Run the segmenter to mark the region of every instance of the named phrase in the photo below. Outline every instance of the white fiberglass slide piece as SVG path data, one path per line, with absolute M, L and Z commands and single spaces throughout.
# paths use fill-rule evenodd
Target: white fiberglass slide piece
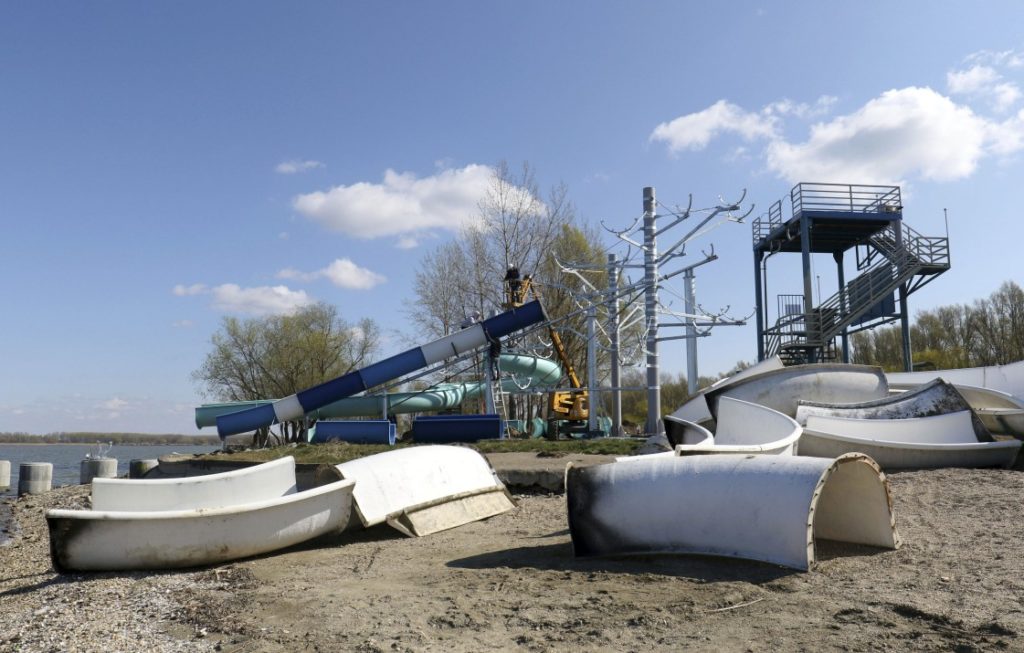
M 792 366 L 747 378 L 728 385 L 723 388 L 710 390 L 705 395 L 710 413 L 717 418 L 718 402 L 721 397 L 729 397 L 765 406 L 794 418 L 800 400 L 833 403 L 852 403 L 888 397 L 888 387 L 884 373 L 878 367 L 862 365 L 832 364 L 810 364 Z
M 476 451 L 467 447 L 440 445 L 426 445 L 405 448 L 364 457 L 334 466 L 342 478 L 355 480 L 354 505 L 362 524 L 367 527 L 385 522 L 409 536 L 421 536 L 506 512 L 516 505 L 485 457 Z
M 906 420 L 852 420 L 814 416 L 809 417 L 798 447 L 799 456 L 832 456 L 855 451 L 870 455 L 883 469 L 961 467 L 1012 467 L 1022 443 L 1018 440 L 987 442 L 979 442 L 971 437 L 970 423 L 959 414 L 951 414 Z M 961 424 L 957 429 L 961 436 L 949 430 L 948 425 L 932 427 L 938 420 L 946 420 L 955 415 Z M 871 437 L 871 427 L 886 422 L 895 422 L 892 426 L 884 426 L 880 432 L 887 437 Z M 854 426 L 848 422 L 861 422 Z
M 672 417 L 694 423 L 713 421 L 705 396 L 708 391 L 722 388 L 729 385 L 745 379 L 772 371 L 782 369 L 784 366 L 779 356 L 773 356 L 734 374 L 718 380 L 690 399 L 679 408 L 671 414 Z
M 680 444 L 675 447 L 675 455 L 714 454 L 760 454 L 793 455 L 803 428 L 793 419 L 777 411 L 760 405 L 726 397 L 719 399 L 718 419 L 712 442 L 705 441 L 695 444 Z
M 942 378 L 956 385 L 965 385 L 989 388 L 1010 394 L 1016 397 L 1024 398 L 1024 360 L 1002 365 L 956 369 L 947 369 L 917 372 L 886 373 L 889 381 L 892 385 L 903 386 L 919 385 L 936 378 Z
M 966 385 L 955 385 L 956 389 L 960 392 L 988 430 L 992 433 L 1012 436 L 1019 439 L 1024 438 L 1024 401 L 1011 394 L 989 388 Z
M 854 453 L 835 459 L 753 455 L 691 456 L 579 467 L 568 464 L 566 475 L 568 518 L 575 556 L 675 553 L 701 554 L 757 560 L 808 571 L 815 563 L 815 540 L 827 539 L 894 549 L 900 545 L 887 480 L 870 457 Z
M 847 404 L 835 404 L 802 400 L 797 408 L 796 419 L 801 424 L 805 424 L 811 415 L 841 417 L 875 420 L 882 419 L 904 419 L 924 417 L 971 410 L 972 406 L 965 397 L 957 388 L 941 379 L 937 379 L 928 383 L 909 389 L 904 392 L 892 393 L 887 397 L 871 401 Z M 976 415 L 971 415 L 973 429 L 978 441 L 992 441 L 991 433 Z
M 713 446 L 714 438 L 711 432 L 703 426 L 695 422 L 666 414 L 663 418 L 666 438 L 673 447 L 680 445 L 697 446 Z
M 51 555 L 54 566 L 59 572 L 164 569 L 210 565 L 278 550 L 345 527 L 351 513 L 352 481 L 340 481 L 267 501 L 212 509 L 135 512 L 80 510 L 49 510 L 46 515 L 49 528 Z
M 259 502 L 285 496 L 296 492 L 295 459 L 288 456 L 269 462 L 227 472 L 191 477 L 155 479 L 133 479 L 94 478 L 92 482 L 92 509 L 96 511 L 162 511 L 216 508 Z
M 939 444 L 974 443 L 978 441 L 974 433 L 969 410 L 924 417 L 901 419 L 860 419 L 845 417 L 812 415 L 808 417 L 806 429 L 818 432 L 832 433 L 852 438 L 910 443 Z

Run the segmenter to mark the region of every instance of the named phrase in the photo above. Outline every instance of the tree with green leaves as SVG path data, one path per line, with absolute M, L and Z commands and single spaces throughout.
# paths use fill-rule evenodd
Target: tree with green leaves
M 987 298 L 975 300 L 972 304 L 948 305 L 920 312 L 911 328 L 911 342 L 914 349 L 915 364 L 927 363 L 938 369 L 947 369 L 1004 364 L 1024 359 L 1024 291 L 1014 281 L 1006 281 Z M 900 326 L 891 326 L 853 334 L 853 362 L 879 365 L 890 372 L 903 370 L 901 335 Z
M 245 319 L 225 316 L 219 329 L 211 338 L 212 347 L 201 367 L 192 374 L 193 379 L 201 388 L 204 395 L 217 401 L 246 401 L 284 397 L 364 366 L 378 350 L 381 332 L 373 320 L 363 319 L 353 325 L 341 318 L 336 307 L 321 302 L 303 307 L 291 314 Z M 305 423 L 296 422 L 281 425 L 280 440 L 295 441 L 304 431 Z M 255 446 L 266 446 L 270 433 L 262 428 L 254 437 Z

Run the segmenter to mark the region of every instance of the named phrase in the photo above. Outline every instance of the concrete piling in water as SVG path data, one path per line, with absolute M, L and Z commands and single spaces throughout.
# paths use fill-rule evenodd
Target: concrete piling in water
M 116 478 L 118 462 L 116 458 L 110 458 L 103 457 L 99 458 L 87 458 L 81 461 L 80 470 L 80 484 L 90 484 L 95 477 L 105 478 Z
M 19 467 L 18 497 L 30 494 L 42 494 L 48 492 L 52 487 L 53 467 L 52 463 L 32 462 L 28 463 L 21 463 Z
M 129 470 L 129 479 L 140 479 L 145 477 L 149 471 L 155 468 L 159 465 L 159 459 L 134 459 L 130 461 Z
M 0 491 L 7 490 L 10 486 L 10 481 L 11 473 L 10 475 L 11 466 L 10 461 L 4 460 L 0 460 Z

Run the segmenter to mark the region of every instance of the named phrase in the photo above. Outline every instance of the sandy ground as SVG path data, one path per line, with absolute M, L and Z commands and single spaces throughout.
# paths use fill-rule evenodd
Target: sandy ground
M 659 650 L 736 651 L 1024 651 L 1024 475 L 1017 470 L 948 470 L 890 473 L 898 526 L 905 543 L 897 552 L 824 543 L 818 550 L 820 564 L 810 573 L 730 559 L 671 556 L 610 559 L 573 559 L 561 495 L 518 496 L 519 507 L 505 515 L 419 539 L 408 539 L 384 527 L 329 536 L 279 554 L 199 571 L 59 576 L 50 570 L 41 510 L 46 506 L 83 500 L 83 489 L 65 490 L 14 505 L 20 528 L 13 544 L 0 549 L 0 650 L 446 651 L 516 650 L 533 651 L 636 651 Z M 45 636 L 58 625 L 64 646 L 48 644 Z

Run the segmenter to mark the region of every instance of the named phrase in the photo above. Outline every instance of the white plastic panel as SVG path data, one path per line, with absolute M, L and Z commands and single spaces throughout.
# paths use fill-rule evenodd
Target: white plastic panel
M 725 455 L 719 456 L 656 457 L 630 462 L 567 469 L 566 485 L 570 531 L 576 556 L 666 553 L 690 553 L 754 559 L 807 571 L 814 562 L 814 538 L 816 534 L 842 541 L 891 548 L 900 546 L 887 483 L 875 464 L 864 455 L 849 455 L 838 459 L 804 458 L 788 456 Z
M 440 445 L 410 447 L 381 453 L 343 463 L 336 466 L 342 477 L 356 481 L 354 496 L 356 509 L 364 526 L 370 526 L 385 522 L 390 515 L 411 508 L 469 492 L 496 487 L 504 487 L 483 455 L 467 447 Z
M 961 411 L 953 413 L 908 419 L 859 419 L 843 417 L 811 415 L 807 418 L 807 430 L 838 435 L 849 438 L 907 443 L 945 444 L 978 442 L 973 427 L 970 411 Z
M 92 482 L 92 508 L 96 511 L 173 511 L 227 507 L 276 499 L 296 492 L 295 461 L 289 456 L 265 463 L 227 472 L 192 477 L 153 479 L 134 479 L 94 478 Z
M 278 550 L 345 527 L 351 512 L 352 481 L 341 481 L 268 501 L 214 509 L 175 511 L 130 512 L 51 510 L 47 514 L 54 566 L 61 571 L 87 571 L 179 568 L 213 564 Z

